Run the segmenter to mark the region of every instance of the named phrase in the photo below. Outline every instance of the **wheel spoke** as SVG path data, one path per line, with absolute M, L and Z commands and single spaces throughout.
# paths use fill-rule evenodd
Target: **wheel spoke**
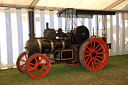
M 25 60 L 21 59 L 21 61 L 26 62 Z
M 94 49 L 95 51 L 100 45 L 100 44 Z
M 39 70 L 40 76 L 42 75 L 41 70 Z
M 40 62 L 39 60 L 39 64 L 40 64 L 43 58 L 41 56 Z
M 19 66 L 21 66 L 21 67 L 25 65 L 25 63 Z
M 31 63 L 28 64 L 35 66 L 35 64 Z
M 92 66 L 94 69 L 94 64 L 92 60 Z
M 95 58 L 99 63 L 103 63 L 101 61 L 96 58 Z
M 36 63 L 38 63 L 36 56 L 35 59 Z
M 37 70 L 35 68 L 34 75 L 35 76 Z
M 84 51 L 84 52 L 89 53 L 88 51 Z
M 98 54 L 104 54 L 106 52 L 98 52 L 100 53 L 95 53 Z
M 95 59 L 94 58 L 95 67 L 97 67 L 97 64 Z
M 89 63 L 88 61 L 88 66 L 90 64 L 92 59 L 90 57 Z
M 33 69 L 31 69 L 30 72 L 32 72 L 36 70 L 35 68 Z
M 92 50 L 88 47 L 86 48 L 90 51 Z
M 90 55 L 84 55 L 84 57 L 90 57 Z
M 41 68 L 41 69 L 46 71 L 46 69 L 45 68 Z
M 98 56 L 95 57 L 102 58 L 104 57 Z
M 89 56 L 85 62 L 87 63 L 88 59 L 89 60 Z
M 47 64 L 48 63 L 45 63 L 40 66 L 43 66 Z
M 25 57 L 27 61 L 27 53 L 25 56 Z
M 100 51 L 102 48 L 101 46 L 96 52 Z

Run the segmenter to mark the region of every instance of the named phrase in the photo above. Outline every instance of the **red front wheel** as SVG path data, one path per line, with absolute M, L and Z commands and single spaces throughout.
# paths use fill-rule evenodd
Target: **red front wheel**
M 48 73 L 50 69 L 50 63 L 48 59 L 46 59 L 48 58 L 41 54 L 36 54 L 31 56 L 30 56 L 26 63 L 25 70 L 27 75 L 32 78 L 41 78 L 45 77 Z M 31 62 L 34 60 L 36 62 Z
M 16 65 L 19 71 L 23 73 L 25 72 L 25 64 L 28 58 L 27 54 L 28 53 L 24 52 L 20 54 L 17 60 Z
M 90 40 L 88 40 L 85 44 L 84 42 L 79 51 L 79 57 L 80 55 L 79 59 L 82 66 L 86 69 L 92 71 L 102 69 L 106 64 L 108 60 L 108 54 L 109 56 L 108 51 L 108 49 L 106 43 L 102 40 L 98 38 L 94 38 Z

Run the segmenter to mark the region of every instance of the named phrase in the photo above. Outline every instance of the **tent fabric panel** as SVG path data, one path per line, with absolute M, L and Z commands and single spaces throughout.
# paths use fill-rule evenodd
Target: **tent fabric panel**
M 79 1 L 81 0 L 74 0 L 76 1 L 72 0 L 63 0 L 65 1 L 59 0 L 40 0 L 37 4 L 36 6 L 44 7 L 49 8 L 47 7 L 58 8 L 56 7 L 61 8 L 71 8 L 82 9 L 86 9 L 90 10 L 94 9 L 97 10 L 101 10 L 102 8 L 102 10 L 106 8 L 117 1 L 119 0 L 107 0 L 107 3 L 106 0 L 85 0 Z
M 116 10 L 128 10 L 128 0 L 125 0 L 125 1 L 121 3 L 113 8 L 111 9 Z
M 33 0 L 0 0 L 0 4 L 1 4 L 5 5 L 3 4 L 7 5 L 5 4 L 12 5 L 30 5 L 31 4 Z
M 5 16 L 5 11 L 8 11 L 6 10 L 0 10 L 0 16 L 1 20 L 0 21 L 2 30 L 1 28 L 0 31 L 0 42 L 1 46 L 0 55 L 0 68 L 2 69 L 6 69 L 9 67 L 15 67 L 17 58 L 21 52 L 19 52 L 19 49 L 23 49 L 23 51 L 26 51 L 22 48 L 25 46 L 25 44 L 29 37 L 28 36 L 29 33 L 28 28 L 29 30 L 28 23 L 28 17 L 27 10 L 25 9 L 20 9 L 10 8 L 12 9 L 8 9 L 11 18 L 11 28 L 12 34 L 11 32 L 12 40 L 12 51 L 13 57 L 10 57 L 12 55 L 8 54 L 7 47 L 8 49 L 7 43 L 8 45 L 7 36 L 7 35 L 11 35 L 6 33 L 9 33 L 5 31 L 7 31 L 6 24 L 8 23 L 4 20 L 8 17 Z M 116 55 L 128 53 L 128 32 L 127 34 L 128 28 L 128 23 L 127 16 L 128 18 L 128 13 L 118 13 L 115 15 L 108 15 L 107 18 L 107 31 L 108 35 L 107 39 L 109 43 L 112 43 L 112 48 L 110 54 L 111 55 Z M 45 27 L 46 22 L 50 22 L 50 15 L 51 13 L 52 15 L 51 19 L 52 18 L 54 18 L 54 21 L 56 21 L 56 23 L 54 22 L 53 28 L 55 28 L 57 29 L 61 27 L 64 33 L 65 31 L 65 19 L 56 17 L 55 12 L 59 11 L 58 10 L 54 10 L 49 12 L 49 10 L 45 10 L 41 11 L 42 10 L 36 10 L 35 13 L 35 28 L 37 37 L 41 36 L 42 35 L 40 31 L 41 31 L 46 28 Z M 102 33 L 103 28 L 102 23 L 103 23 L 102 16 L 100 15 L 97 16 L 99 17 L 95 16 L 91 19 L 80 18 L 75 20 L 77 26 L 81 25 L 81 22 L 82 22 L 86 27 L 87 24 L 90 34 L 91 37 L 93 33 L 93 28 L 97 27 L 97 22 L 98 24 L 99 29 L 98 32 L 98 36 L 102 36 L 103 35 L 99 33 Z M 22 36 L 24 42 L 18 43 L 18 36 Z M 24 31 L 19 34 L 18 33 L 18 24 L 22 24 L 19 26 L 23 26 L 20 29 L 20 30 Z M 67 27 L 71 27 L 70 23 L 69 22 Z M 94 31 L 95 36 L 97 33 L 97 31 L 95 30 Z M 19 22 L 16 20 L 20 17 Z M 17 18 L 17 12 L 19 13 Z M 66 32 L 70 30 L 69 28 Z M 24 46 L 22 47 L 20 45 L 20 44 Z M 9 59 L 9 57 L 12 58 L 13 59 Z M 125 43 L 123 43 L 124 41 L 125 38 Z M 40 16 L 43 15 L 43 17 Z M 69 21 L 71 20 L 69 19 L 68 19 Z M 126 15 L 126 20 L 125 18 Z M 7 61 L 10 60 L 9 62 Z M 80 19 L 81 21 L 80 23 Z M 117 19 L 117 23 L 116 21 Z M 118 26 L 118 30 L 117 28 Z M 37 34 L 38 32 L 38 36 Z M 124 47 L 125 45 L 125 49 Z M 48 17 L 45 17 L 46 16 Z M 44 18 L 46 19 L 43 19 Z M 59 22 L 60 21 L 62 22 Z M 125 23 L 122 23 L 123 22 Z M 9 63 L 10 62 L 12 63 Z
M 5 10 L 5 15 L 6 19 L 5 17 L 6 23 L 6 32 L 7 46 L 7 56 L 11 56 L 9 57 L 7 57 L 7 63 L 9 64 L 13 63 L 13 58 L 12 45 L 12 33 L 11 20 L 11 13 L 10 12 L 12 11 L 8 10 Z M 7 68 L 11 68 L 13 67 L 9 67 Z
M 27 7 L 34 6 L 35 8 L 42 9 L 58 9 L 56 10 L 67 8 L 83 9 L 86 10 L 104 10 L 115 11 L 113 10 L 122 11 L 127 11 L 128 9 L 128 0 L 106 0 L 108 1 L 104 0 L 74 0 L 76 1 L 72 0 L 0 0 L 0 6 L 12 7 L 19 8 L 19 7 L 23 8 L 21 7 L 25 8 L 23 7 L 29 8 Z
M 99 10 L 104 9 L 111 5 L 112 4 L 118 0 L 106 0 L 108 1 L 104 0 L 83 0 L 82 2 L 75 6 L 74 7 L 74 8 L 81 9 L 94 9 Z

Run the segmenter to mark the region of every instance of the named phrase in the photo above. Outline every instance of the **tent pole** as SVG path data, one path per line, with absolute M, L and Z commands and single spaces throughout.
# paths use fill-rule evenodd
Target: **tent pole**
M 71 31 L 73 31 L 73 8 L 72 10 L 71 13 L 72 11 L 71 23 Z
M 107 15 L 103 15 L 103 21 L 104 19 L 103 23 L 104 27 L 103 32 L 103 34 L 102 34 L 105 42 L 107 42 Z
M 98 19 L 98 15 L 96 15 L 97 17 L 97 36 L 99 36 L 99 24 Z

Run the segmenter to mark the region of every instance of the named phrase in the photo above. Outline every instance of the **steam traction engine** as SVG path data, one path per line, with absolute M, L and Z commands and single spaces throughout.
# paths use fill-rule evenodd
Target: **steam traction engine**
M 73 64 L 80 63 L 84 69 L 91 71 L 102 69 L 106 64 L 108 59 L 108 48 L 106 43 L 102 38 L 92 37 L 89 36 L 89 30 L 84 26 L 79 26 L 75 29 L 71 29 L 71 31 L 66 33 L 64 33 L 60 27 L 57 31 L 56 33 L 55 29 L 50 29 L 47 22 L 46 27 L 46 28 L 44 31 L 44 37 L 39 38 L 35 38 L 34 35 L 34 13 L 33 9 L 32 9 L 28 11 L 29 19 L 29 33 L 30 31 L 29 37 L 30 39 L 26 42 L 26 46 L 25 47 L 26 51 L 20 54 L 17 60 L 17 67 L 20 72 L 26 72 L 27 75 L 32 78 L 40 78 L 45 77 L 48 73 L 50 69 L 51 63 L 65 62 L 66 63 Z M 59 15 L 59 16 L 63 14 L 63 12 L 65 16 L 67 13 L 72 14 L 72 17 L 74 17 L 73 13 L 73 9 L 67 9 L 58 13 Z M 74 15 L 78 15 L 77 12 L 80 14 L 82 14 L 83 13 L 79 11 L 75 11 L 76 14 Z M 95 13 L 100 13 L 96 11 Z M 109 14 L 114 14 L 110 12 Z M 87 10 L 86 13 L 87 15 Z

